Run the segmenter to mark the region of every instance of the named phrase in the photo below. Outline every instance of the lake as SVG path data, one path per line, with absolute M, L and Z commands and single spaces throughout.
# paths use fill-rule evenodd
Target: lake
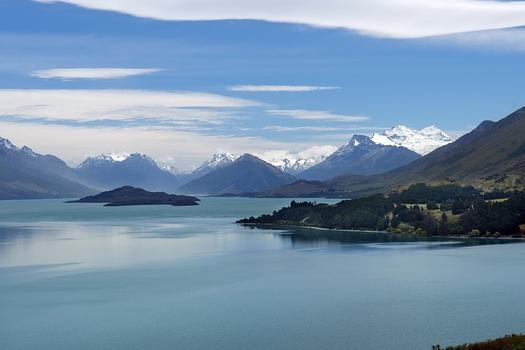
M 449 345 L 525 331 L 525 277 L 525 245 L 521 243 L 497 244 L 476 244 L 488 242 L 429 241 L 395 242 L 348 233 L 255 229 L 234 224 L 235 219 L 270 212 L 290 203 L 290 199 L 203 198 L 199 207 L 148 206 L 107 208 L 97 204 L 64 204 L 61 200 L 0 201 L 0 349 L 266 349 L 400 349 L 430 349 L 432 344 Z

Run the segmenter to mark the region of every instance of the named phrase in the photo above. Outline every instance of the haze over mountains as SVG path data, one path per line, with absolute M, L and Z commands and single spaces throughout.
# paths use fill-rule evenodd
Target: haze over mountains
M 132 186 L 146 188 L 152 191 L 163 191 L 172 192 L 176 191 L 181 184 L 179 177 L 167 171 L 161 169 L 152 158 L 142 154 L 135 153 L 133 154 L 119 154 L 101 155 L 87 159 L 79 165 L 76 169 L 80 179 L 89 186 L 94 188 L 106 190 L 127 185 Z
M 35 153 L 27 147 L 18 148 L 5 139 L 1 139 L 0 148 L 5 165 L 2 173 L 1 198 L 25 198 L 70 197 L 92 193 L 96 190 L 107 190 L 123 186 L 135 186 L 151 191 L 177 192 L 212 195 L 252 193 L 264 191 L 294 182 L 298 179 L 319 180 L 327 180 L 343 174 L 362 175 L 373 175 L 403 166 L 419 158 L 420 155 L 407 147 L 423 152 L 446 143 L 452 139 L 435 127 L 418 130 L 397 126 L 379 135 L 375 133 L 372 138 L 362 135 L 354 135 L 349 142 L 330 154 L 332 147 L 314 147 L 308 150 L 294 154 L 286 151 L 268 152 L 258 157 L 251 155 L 238 156 L 228 153 L 218 153 L 189 174 L 170 166 L 161 167 L 149 156 L 138 153 L 110 153 L 88 158 L 75 168 L 71 168 L 58 158 L 51 156 L 43 156 Z

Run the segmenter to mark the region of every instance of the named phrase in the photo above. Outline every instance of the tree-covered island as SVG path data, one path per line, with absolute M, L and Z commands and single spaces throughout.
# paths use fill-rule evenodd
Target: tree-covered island
M 290 206 L 256 218 L 252 217 L 239 220 L 239 224 L 260 225 L 284 225 L 303 226 L 347 230 L 373 230 L 397 233 L 412 233 L 421 235 L 434 236 L 509 237 L 522 237 L 525 233 L 525 192 L 504 193 L 500 192 L 482 193 L 474 188 L 454 185 L 429 186 L 425 184 L 416 184 L 405 190 L 384 195 L 378 195 L 350 200 L 344 200 L 336 204 L 331 205 L 312 202 L 291 202 Z

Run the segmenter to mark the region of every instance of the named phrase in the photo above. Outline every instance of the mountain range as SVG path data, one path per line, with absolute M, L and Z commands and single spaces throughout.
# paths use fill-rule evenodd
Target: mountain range
M 450 141 L 449 137 L 437 128 L 431 127 L 419 131 L 401 126 L 397 126 L 380 134 L 374 134 L 372 138 L 356 134 L 349 142 L 330 154 L 335 149 L 331 146 L 316 147 L 294 154 L 286 151 L 268 152 L 263 155 L 265 160 L 252 155 L 246 155 L 239 157 L 229 153 L 218 153 L 189 174 L 169 166 L 161 167 L 149 156 L 138 153 L 110 153 L 88 158 L 75 168 L 70 168 L 61 160 L 53 156 L 42 156 L 25 147 L 18 148 L 4 138 L 0 143 L 4 161 L 9 163 L 1 175 L 3 179 L 0 191 L 3 191 L 2 198 L 34 198 L 70 196 L 80 194 L 93 193 L 92 189 L 106 190 L 127 185 L 143 188 L 152 191 L 176 192 L 180 189 L 185 193 L 214 195 L 219 194 L 235 194 L 264 191 L 276 187 L 294 182 L 297 178 L 325 180 L 344 174 L 363 175 L 376 174 L 402 166 L 421 156 L 404 146 L 423 145 L 428 149 Z M 43 182 L 46 178 L 49 183 L 37 186 L 38 181 Z M 23 183 L 24 176 L 28 178 L 27 182 Z M 16 171 L 23 172 L 15 176 Z
M 77 182 L 77 175 L 74 170 L 68 167 L 63 161 L 56 157 L 49 155 L 41 155 L 26 147 L 19 148 L 6 139 L 0 137 L 0 199 L 26 199 L 49 198 L 61 198 L 82 196 L 93 193 L 93 190 Z
M 313 166 L 300 174 L 299 178 L 314 180 L 325 180 L 345 174 L 366 175 L 378 174 L 390 170 L 400 167 L 420 158 L 419 154 L 406 148 L 401 146 L 385 145 L 373 142 L 369 137 L 362 135 L 354 135 L 351 140 L 340 148 L 327 158 L 318 164 Z
M 406 187 L 412 184 L 420 182 L 431 183 L 455 183 L 463 185 L 473 185 L 484 190 L 525 190 L 525 130 L 525 106 L 497 122 L 484 121 L 477 128 L 453 142 L 445 145 L 414 161 L 400 168 L 381 174 L 370 176 L 345 175 L 323 182 L 307 182 L 303 181 L 257 194 L 263 197 L 284 196 L 288 197 L 317 196 L 353 197 L 378 193 L 384 193 Z
M 160 168 L 153 159 L 146 155 L 137 153 L 129 154 L 114 154 L 102 155 L 88 158 L 77 167 L 76 171 L 81 181 L 91 187 L 104 190 L 111 189 L 128 185 L 143 188 L 152 191 L 163 191 L 172 192 L 176 191 L 181 184 L 179 177 L 171 173 Z

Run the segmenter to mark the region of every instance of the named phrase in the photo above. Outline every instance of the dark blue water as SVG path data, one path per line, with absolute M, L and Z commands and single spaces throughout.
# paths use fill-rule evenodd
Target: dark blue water
M 287 204 L 290 200 L 268 199 L 205 198 L 199 207 L 148 207 L 106 208 L 96 204 L 64 204 L 59 201 L 0 201 L 0 349 L 328 349 L 429 349 L 433 343 L 454 344 L 525 331 L 525 278 L 525 247 L 522 243 L 477 245 L 473 242 L 383 242 L 376 235 L 372 239 L 338 236 L 332 232 L 249 229 L 233 224 L 236 218 L 268 212 Z

